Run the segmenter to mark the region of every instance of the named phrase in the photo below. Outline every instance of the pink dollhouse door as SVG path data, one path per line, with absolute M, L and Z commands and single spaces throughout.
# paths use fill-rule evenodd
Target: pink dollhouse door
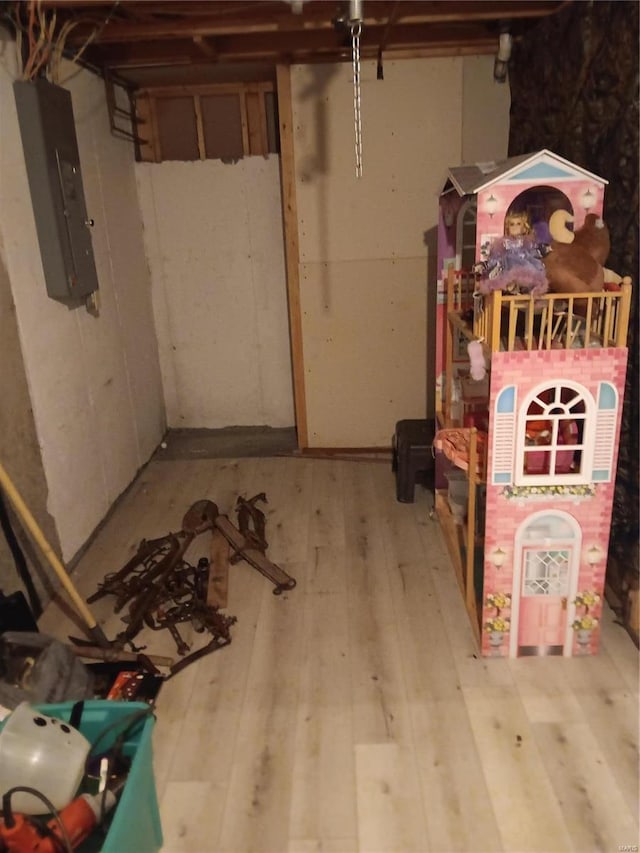
M 567 601 L 569 586 L 569 569 L 571 561 L 571 552 L 569 548 L 560 548 L 556 545 L 553 549 L 542 549 L 538 547 L 525 547 L 522 553 L 522 581 L 518 628 L 518 655 L 562 655 L 567 617 Z

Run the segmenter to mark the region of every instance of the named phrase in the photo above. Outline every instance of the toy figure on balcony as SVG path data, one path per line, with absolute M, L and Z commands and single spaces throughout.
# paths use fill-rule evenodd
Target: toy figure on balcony
M 477 263 L 473 269 L 479 277 L 477 288 L 479 292 L 484 293 L 499 289 L 511 294 L 518 293 L 529 293 L 535 297 L 547 292 L 548 285 L 545 267 L 542 261 L 544 247 L 538 243 L 527 213 L 511 210 L 505 215 L 504 230 L 504 237 L 491 241 L 488 259 Z

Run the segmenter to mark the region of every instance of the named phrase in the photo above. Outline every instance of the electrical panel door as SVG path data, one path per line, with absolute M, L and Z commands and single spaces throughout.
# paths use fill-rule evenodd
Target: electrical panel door
M 88 219 L 83 188 L 71 97 L 68 91 L 41 78 L 14 82 L 14 92 L 31 196 L 47 291 L 49 296 L 72 307 L 85 303 L 88 296 L 99 288 L 92 246 L 90 228 L 93 222 Z

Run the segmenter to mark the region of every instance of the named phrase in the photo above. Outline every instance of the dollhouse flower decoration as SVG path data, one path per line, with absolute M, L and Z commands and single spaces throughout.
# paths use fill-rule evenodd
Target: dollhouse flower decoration
M 498 593 L 489 593 L 486 597 L 486 606 L 495 608 L 498 614 L 502 610 L 511 606 L 511 593 L 496 592 Z
M 510 631 L 510 620 L 498 615 L 497 615 L 486 620 L 484 624 L 484 631 L 488 634 L 489 644 L 494 654 L 500 654 L 499 649 L 503 642 L 504 637 Z
M 583 608 L 584 612 L 580 615 L 576 614 L 576 617 L 572 623 L 572 627 L 576 634 L 576 638 L 579 648 L 585 653 L 590 642 L 593 630 L 597 627 L 599 621 L 589 610 L 600 603 L 601 599 L 600 595 L 592 590 L 585 590 L 577 593 L 574 602 L 577 608 Z
M 498 633 L 502 634 L 507 633 L 510 629 L 510 620 L 500 616 L 496 616 L 488 619 L 485 623 L 484 630 L 489 633 Z
M 490 646 L 497 650 L 502 644 L 504 636 L 510 629 L 510 620 L 500 615 L 502 610 L 511 607 L 511 594 L 503 592 L 488 593 L 485 600 L 486 607 L 491 607 L 495 609 L 495 615 L 487 619 L 484 624 L 484 629 L 489 635 L 489 642 Z
M 500 648 L 505 637 L 511 627 L 511 622 L 503 616 L 493 616 L 484 623 L 484 630 L 489 636 L 489 646 L 493 655 L 500 655 Z
M 590 614 L 586 613 L 573 620 L 572 627 L 575 632 L 578 651 L 581 654 L 587 654 L 591 641 L 593 630 L 598 626 L 598 620 Z
M 579 632 L 582 631 L 587 631 L 590 633 L 599 623 L 598 619 L 589 614 L 584 614 L 584 615 L 575 619 L 572 624 L 572 629 Z
M 585 590 L 586 591 L 579 592 L 574 600 L 574 605 L 584 607 L 588 610 L 600 602 L 601 598 L 595 591 Z

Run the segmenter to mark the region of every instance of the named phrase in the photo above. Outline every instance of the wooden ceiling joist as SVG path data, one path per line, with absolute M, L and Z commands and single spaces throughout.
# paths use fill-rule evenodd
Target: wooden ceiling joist
M 131 71 L 136 68 L 194 66 L 221 64 L 266 62 L 276 64 L 350 61 L 349 3 L 345 0 L 302 0 L 301 5 L 284 0 L 57 0 L 42 0 L 34 6 L 38 15 L 51 15 L 55 10 L 57 31 L 69 20 L 75 25 L 66 35 L 65 46 L 69 55 L 82 50 L 82 60 L 98 71 Z M 500 31 L 508 25 L 515 39 L 540 18 L 558 12 L 572 0 L 362 0 L 361 55 L 365 58 L 376 57 L 383 51 L 387 57 L 470 54 L 497 51 Z M 3 4 L 15 20 L 26 21 L 25 13 L 37 0 L 17 0 Z

